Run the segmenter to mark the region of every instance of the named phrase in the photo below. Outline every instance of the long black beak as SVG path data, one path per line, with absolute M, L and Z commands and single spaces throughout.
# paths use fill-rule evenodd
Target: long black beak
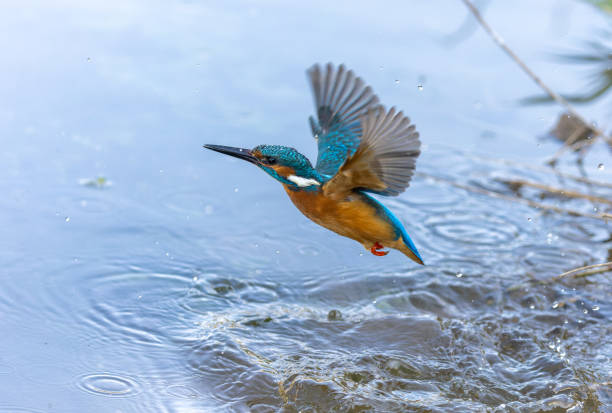
M 225 146 L 207 144 L 202 146 L 203 147 L 217 152 L 231 156 L 248 161 L 255 164 L 259 164 L 259 160 L 253 155 L 249 149 L 245 149 Z

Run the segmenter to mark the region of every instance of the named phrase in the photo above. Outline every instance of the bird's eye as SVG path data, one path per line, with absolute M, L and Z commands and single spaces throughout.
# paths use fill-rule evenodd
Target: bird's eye
M 269 165 L 273 165 L 277 163 L 277 160 L 273 157 L 267 156 L 262 159 L 263 163 Z

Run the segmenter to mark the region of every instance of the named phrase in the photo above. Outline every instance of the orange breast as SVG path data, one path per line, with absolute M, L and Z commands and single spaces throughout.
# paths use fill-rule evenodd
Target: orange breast
M 320 191 L 293 191 L 285 186 L 285 190 L 296 207 L 306 216 L 318 224 L 339 234 L 355 240 L 367 246 L 371 246 L 375 242 L 383 243 L 397 240 L 397 235 L 389 222 L 377 214 L 375 208 L 366 202 L 357 193 L 347 200 L 336 201 L 327 197 Z

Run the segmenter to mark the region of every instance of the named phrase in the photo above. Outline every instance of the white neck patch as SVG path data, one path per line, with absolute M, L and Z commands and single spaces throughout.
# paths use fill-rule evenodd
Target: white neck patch
M 297 186 L 302 187 L 307 187 L 313 185 L 317 185 L 317 186 L 321 185 L 321 183 L 314 179 L 309 178 L 305 178 L 294 175 L 291 175 L 287 177 L 288 180 L 296 184 Z

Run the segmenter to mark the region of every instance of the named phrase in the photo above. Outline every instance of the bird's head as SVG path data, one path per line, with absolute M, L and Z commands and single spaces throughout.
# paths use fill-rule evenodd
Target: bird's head
M 274 178 L 294 190 L 316 190 L 322 183 L 322 178 L 312 166 L 308 159 L 293 148 L 276 145 L 261 145 L 257 146 L 251 150 L 217 145 L 208 145 L 207 143 L 204 147 L 221 153 L 245 160 L 258 166 Z

